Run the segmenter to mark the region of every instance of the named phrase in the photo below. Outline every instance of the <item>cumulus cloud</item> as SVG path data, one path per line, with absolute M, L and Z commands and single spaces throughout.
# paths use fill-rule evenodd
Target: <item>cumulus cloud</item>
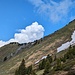
M 35 22 L 33 23 L 25 28 L 26 29 L 21 29 L 20 28 L 19 33 L 15 33 L 14 36 L 14 38 L 10 39 L 11 40 L 4 42 L 6 41 L 0 41 L 0 47 L 4 46 L 4 45 L 9 43 L 12 42 L 26 43 L 31 42 L 35 40 L 37 40 L 43 37 L 44 35 L 44 28 L 41 24 L 40 26 L 37 22 Z
M 59 52 L 68 48 L 69 48 L 70 45 L 75 45 L 75 30 L 71 36 L 72 40 L 69 42 L 67 42 L 63 44 L 59 47 L 57 48 L 57 52 Z
M 71 0 L 62 0 L 58 2 L 56 2 L 53 0 L 27 0 L 30 2 L 35 6 L 36 10 L 39 14 L 43 14 L 48 16 L 49 18 L 53 23 L 61 21 L 61 20 L 66 18 L 67 17 L 69 12 L 71 11 L 72 13 L 71 9 L 74 8 L 75 10 L 75 1 Z
M 44 33 L 44 27 L 43 29 L 42 25 L 38 25 L 38 24 L 39 23 L 35 22 L 33 23 L 31 24 L 33 25 L 28 26 L 24 29 L 22 29 L 21 28 L 20 33 L 15 33 L 14 37 L 15 39 L 16 40 L 20 43 L 29 42 L 33 41 L 37 39 L 37 40 L 43 37 Z
M 1 40 L 0 43 L 0 47 L 4 46 L 4 45 L 7 43 Z

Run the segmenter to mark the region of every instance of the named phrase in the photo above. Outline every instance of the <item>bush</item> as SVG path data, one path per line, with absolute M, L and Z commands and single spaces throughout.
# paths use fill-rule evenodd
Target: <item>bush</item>
M 2 61 L 6 61 L 7 60 L 7 56 L 3 58 L 5 59 Z

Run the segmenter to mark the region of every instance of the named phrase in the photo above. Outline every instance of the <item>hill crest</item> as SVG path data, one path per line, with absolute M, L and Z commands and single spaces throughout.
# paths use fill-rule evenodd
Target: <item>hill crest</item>
M 37 43 L 29 48 L 22 48 L 22 52 L 20 52 L 16 55 L 14 56 L 10 59 L 5 62 L 1 63 L 0 64 L 0 69 L 1 67 L 0 74 L 1 75 L 11 75 L 9 74 L 13 75 L 15 70 L 19 65 L 22 59 L 24 58 L 26 61 L 26 65 L 28 66 L 32 64 L 34 65 L 35 62 L 39 60 L 44 56 L 48 56 L 46 55 L 51 54 L 53 55 L 57 53 L 57 48 L 61 46 L 62 44 L 67 42 L 70 41 L 71 41 L 71 36 L 75 29 L 75 20 L 74 20 L 68 24 L 63 28 L 62 28 L 59 30 L 58 30 L 52 34 L 44 37 L 40 43 L 40 40 L 37 40 Z M 1 58 L 0 59 L 2 59 L 6 56 L 7 56 L 9 52 L 12 53 L 13 49 L 16 53 L 16 50 L 20 47 L 22 47 L 20 45 L 16 44 L 17 45 L 13 44 L 9 44 L 9 45 L 4 46 L 0 48 L 0 53 L 3 54 L 4 51 L 4 55 L 1 55 L 0 56 Z M 5 51 L 6 49 L 6 53 Z M 5 69 L 5 73 L 4 71 Z

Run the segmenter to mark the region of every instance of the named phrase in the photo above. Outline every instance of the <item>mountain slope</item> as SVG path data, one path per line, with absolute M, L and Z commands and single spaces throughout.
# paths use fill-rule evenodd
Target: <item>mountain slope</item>
M 11 43 L 9 44 L 8 44 L 0 48 L 0 61 L 3 61 L 4 59 L 4 57 L 10 58 L 10 56 L 12 56 L 18 48 L 19 48 L 18 43 Z
M 33 46 L 29 48 L 23 48 L 22 52 L 21 52 L 15 56 L 13 57 L 9 60 L 7 60 L 7 61 L 0 64 L 0 75 L 14 75 L 14 72 L 15 70 L 19 65 L 22 59 L 24 58 L 26 62 L 26 66 L 28 66 L 35 63 L 35 62 L 39 60 L 44 56 L 48 55 L 49 54 L 56 54 L 57 52 L 57 48 L 63 44 L 64 43 L 71 40 L 71 36 L 75 29 L 75 20 L 74 20 L 68 24 L 63 28 L 59 30 L 58 30 L 52 34 L 45 37 L 41 40 L 41 39 L 37 41 L 36 45 Z M 3 53 L 5 52 L 4 49 L 7 50 L 7 45 L 6 48 L 2 47 L 1 49 L 0 47 L 1 54 L 3 54 L 0 59 L 2 59 L 3 56 L 4 58 L 4 54 Z M 7 53 L 9 53 L 12 48 L 10 46 L 10 49 L 8 44 L 9 51 L 8 49 Z M 20 48 L 15 45 L 13 50 L 17 50 L 15 49 Z

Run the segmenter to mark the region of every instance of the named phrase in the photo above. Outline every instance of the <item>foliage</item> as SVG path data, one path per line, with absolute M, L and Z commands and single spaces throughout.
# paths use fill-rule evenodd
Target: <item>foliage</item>
M 49 60 L 48 59 L 46 62 L 44 74 L 43 75 L 47 74 L 48 72 L 49 74 L 50 64 Z
M 49 60 L 50 63 L 52 63 L 52 57 L 49 55 L 48 54 L 46 59 Z
M 26 68 L 25 65 L 25 60 L 23 59 L 18 69 L 18 70 L 15 71 L 15 75 L 36 75 L 36 74 L 32 69 L 32 65 L 30 65 L 30 66 Z
M 56 64 L 55 70 L 57 71 L 62 69 L 61 59 L 60 61 L 60 59 L 57 59 Z
M 32 65 L 30 65 L 26 70 L 26 72 L 28 75 L 32 73 Z
M 5 59 L 2 61 L 6 61 L 7 60 L 7 56 L 3 58 Z
M 49 55 L 47 55 L 47 58 L 42 60 L 39 64 L 39 68 L 40 70 L 45 69 L 46 62 L 52 63 L 52 57 Z
M 68 52 L 64 55 L 64 58 L 69 59 L 73 59 L 75 56 L 75 48 L 73 47 L 69 47 L 69 48 Z
M 18 70 L 16 70 L 15 75 L 25 75 L 26 73 L 25 61 L 24 59 L 23 59 L 20 65 Z
M 46 60 L 47 59 L 43 59 L 39 64 L 39 69 L 41 70 L 45 68 Z

